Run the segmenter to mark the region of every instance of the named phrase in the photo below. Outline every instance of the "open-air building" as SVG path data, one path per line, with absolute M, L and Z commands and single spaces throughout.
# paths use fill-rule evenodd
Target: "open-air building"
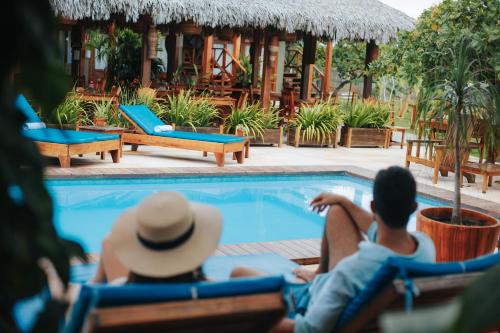
M 268 107 L 272 98 L 279 98 L 282 90 L 296 91 L 300 100 L 307 101 L 313 98 L 326 98 L 330 93 L 331 71 L 331 53 L 336 41 L 345 40 L 366 41 L 366 65 L 378 57 L 378 44 L 387 42 L 396 37 L 397 31 L 413 29 L 414 20 L 403 13 L 376 0 L 333 0 L 292 2 L 284 0 L 272 1 L 190 1 L 118 1 L 110 3 L 73 0 L 69 1 L 54 0 L 52 4 L 55 12 L 60 18 L 60 28 L 71 32 L 71 74 L 75 80 L 88 81 L 89 76 L 83 64 L 85 30 L 98 26 L 112 35 L 116 26 L 129 26 L 143 35 L 143 49 L 141 62 L 142 86 L 151 85 L 151 59 L 156 57 L 157 30 L 165 34 L 165 49 L 168 55 L 165 74 L 161 82 L 167 86 L 175 82 L 174 77 L 176 73 L 193 79 L 197 88 L 218 91 L 230 91 L 236 87 L 241 88 L 237 83 L 237 74 L 250 75 L 251 98 L 259 98 L 264 108 Z M 326 43 L 326 62 L 322 71 L 315 67 L 316 44 L 320 42 Z M 371 77 L 365 77 L 362 97 L 371 96 Z M 248 57 L 251 65 L 251 74 L 242 63 L 243 57 Z M 303 47 L 299 50 L 287 46 L 300 41 Z

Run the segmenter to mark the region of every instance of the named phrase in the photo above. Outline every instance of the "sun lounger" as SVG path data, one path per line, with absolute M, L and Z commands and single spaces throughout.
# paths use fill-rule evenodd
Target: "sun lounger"
M 164 284 L 112 286 L 106 285 L 83 285 L 78 300 L 73 307 L 70 318 L 65 328 L 64 333 L 79 333 L 85 324 L 87 332 L 251 332 L 265 332 L 284 316 L 284 307 L 281 292 L 285 280 L 280 276 L 268 277 L 237 279 L 220 282 L 205 282 L 178 284 Z
M 118 163 L 120 159 L 121 144 L 119 135 L 83 132 L 77 131 L 48 128 L 44 124 L 23 95 L 19 95 L 16 101 L 16 107 L 26 116 L 27 120 L 21 133 L 26 137 L 36 142 L 41 154 L 47 156 L 58 157 L 61 167 L 66 168 L 70 167 L 71 156 L 99 152 L 110 152 L 114 163 Z
M 225 153 L 234 153 L 238 163 L 243 163 L 244 157 L 244 138 L 240 137 L 214 134 L 207 134 L 169 130 L 162 130 L 161 126 L 166 126 L 153 112 L 143 105 L 120 105 L 120 111 L 124 116 L 135 128 L 135 133 L 123 133 L 123 142 L 132 144 L 135 150 L 139 144 L 155 146 L 169 147 L 214 153 L 217 165 L 224 166 Z
M 389 258 L 384 265 L 380 268 L 366 287 L 358 296 L 351 301 L 339 318 L 335 332 L 366 332 L 379 331 L 377 320 L 382 311 L 391 310 L 402 310 L 411 311 L 414 307 L 418 307 L 446 302 L 456 296 L 467 286 L 484 271 L 493 266 L 500 264 L 500 253 L 498 253 L 467 261 L 450 263 L 432 264 L 417 263 L 398 258 Z

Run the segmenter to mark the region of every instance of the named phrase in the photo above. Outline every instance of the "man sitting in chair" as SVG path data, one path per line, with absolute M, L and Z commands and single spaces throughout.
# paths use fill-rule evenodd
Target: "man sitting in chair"
M 289 319 L 284 319 L 274 328 L 272 332 L 330 332 L 334 329 L 337 319 L 347 304 L 361 291 L 387 258 L 396 256 L 422 262 L 435 262 L 435 250 L 432 241 L 422 233 L 407 231 L 407 225 L 410 215 L 417 209 L 416 196 L 416 183 L 409 170 L 399 167 L 391 167 L 379 172 L 375 179 L 373 190 L 373 200 L 371 204 L 371 213 L 359 207 L 345 197 L 331 193 L 322 193 L 311 202 L 312 209 L 319 213 L 329 208 L 326 218 L 325 228 L 322 241 L 320 263 L 316 272 L 300 269 L 295 272 L 298 278 L 311 282 L 301 285 L 291 286 L 285 296 L 289 307 Z M 254 275 L 260 273 L 244 268 L 239 268 L 232 272 L 234 277 Z

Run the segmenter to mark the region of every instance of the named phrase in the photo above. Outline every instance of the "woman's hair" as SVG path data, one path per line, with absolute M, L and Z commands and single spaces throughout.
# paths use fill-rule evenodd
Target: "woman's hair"
M 201 267 L 201 266 L 194 270 L 174 276 L 168 277 L 149 277 L 140 275 L 133 272 L 130 272 L 128 276 L 127 283 L 185 283 L 201 281 L 206 280 L 206 278 Z

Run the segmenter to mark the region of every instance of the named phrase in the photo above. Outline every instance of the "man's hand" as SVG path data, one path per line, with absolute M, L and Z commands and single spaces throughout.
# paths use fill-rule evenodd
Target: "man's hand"
M 327 208 L 332 205 L 338 204 L 342 205 L 342 204 L 347 198 L 341 195 L 338 195 L 333 193 L 323 192 L 317 196 L 311 201 L 310 205 L 315 212 L 320 213 L 322 212 Z

